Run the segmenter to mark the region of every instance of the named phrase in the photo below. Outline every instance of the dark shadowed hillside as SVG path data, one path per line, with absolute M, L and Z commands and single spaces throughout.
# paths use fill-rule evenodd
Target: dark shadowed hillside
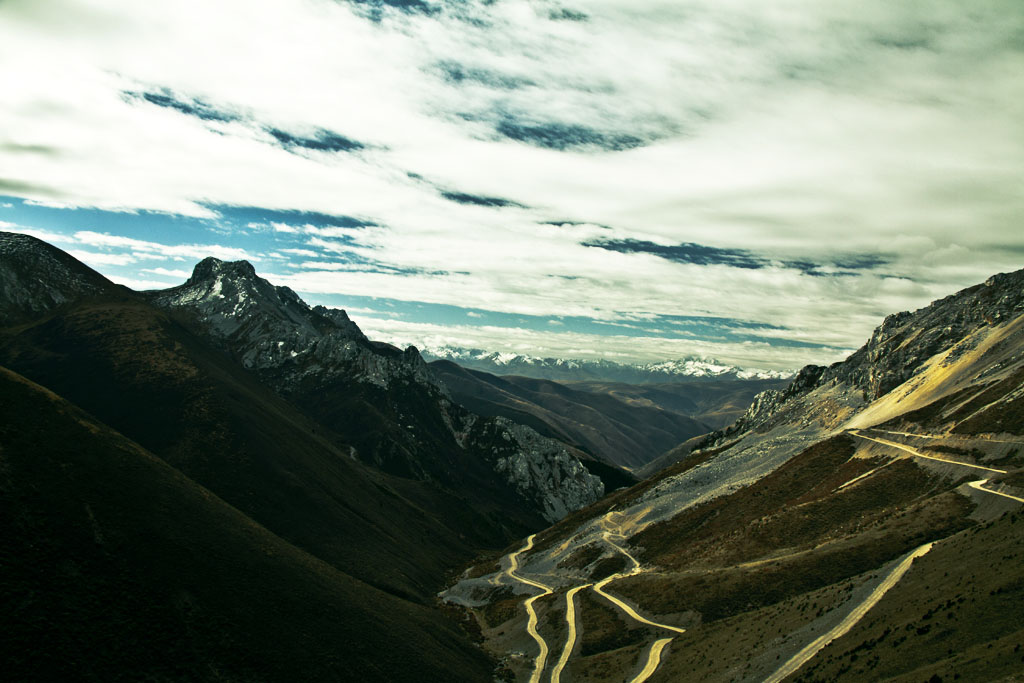
M 0 587 L 4 608 L 0 642 L 7 681 L 260 680 L 360 681 L 487 680 L 491 664 L 453 626 L 433 610 L 393 597 L 351 577 L 281 539 L 147 451 L 50 392 L 6 370 L 0 369 L 0 509 L 4 527 Z

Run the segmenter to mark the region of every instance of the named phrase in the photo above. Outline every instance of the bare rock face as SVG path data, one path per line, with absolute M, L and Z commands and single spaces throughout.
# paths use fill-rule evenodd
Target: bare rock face
M 227 262 L 207 257 L 195 267 L 192 277 L 179 287 L 150 293 L 150 301 L 163 308 L 190 311 L 208 334 L 220 340 L 246 368 L 258 370 L 280 370 L 277 384 L 286 386 L 298 382 L 303 375 L 343 373 L 346 378 L 387 387 L 392 380 L 401 376 L 423 384 L 432 384 L 431 376 L 414 347 L 402 352 L 391 346 L 371 343 L 344 311 L 309 306 L 289 287 L 275 286 L 257 275 L 252 265 L 245 261 Z
M 831 366 L 823 377 L 823 383 L 834 379 L 864 391 L 866 400 L 875 400 L 914 376 L 929 358 L 955 345 L 979 328 L 999 324 L 1024 312 L 1024 270 L 994 275 L 984 282 L 939 300 L 915 312 L 900 312 L 887 317 L 864 346 L 842 363 Z M 961 353 L 968 349 L 962 346 L 957 350 Z
M 754 429 L 765 430 L 772 424 L 791 399 L 806 394 L 818 386 L 821 378 L 826 369 L 820 366 L 808 365 L 803 368 L 786 388 L 781 390 L 768 390 L 757 394 L 745 413 L 738 421 L 724 429 L 712 433 L 700 444 L 699 448 L 721 445 L 734 436 Z
M 787 388 L 781 391 L 766 391 L 757 396 L 745 415 L 733 425 L 710 435 L 698 447 L 703 448 L 721 445 L 733 437 L 753 430 L 765 431 L 784 418 L 796 399 L 826 385 L 842 385 L 866 404 L 883 396 L 918 374 L 935 354 L 950 351 L 949 361 L 972 348 L 966 340 L 979 329 L 1004 323 L 1024 314 L 1024 269 L 1014 272 L 994 275 L 984 282 L 934 302 L 916 312 L 899 312 L 886 317 L 865 345 L 847 358 L 826 368 L 810 365 L 802 369 Z
M 492 463 L 494 468 L 520 495 L 533 501 L 547 521 L 554 522 L 564 517 L 570 512 L 594 502 L 604 495 L 604 485 L 599 477 L 590 473 L 560 442 L 542 436 L 531 428 L 514 423 L 505 418 L 498 417 L 486 420 L 478 420 L 470 427 L 467 440 L 477 445 Z

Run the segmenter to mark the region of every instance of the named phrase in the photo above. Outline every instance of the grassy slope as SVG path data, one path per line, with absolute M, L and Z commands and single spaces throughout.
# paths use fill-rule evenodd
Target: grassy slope
M 473 513 L 463 501 L 428 484 L 388 477 L 354 462 L 338 438 L 296 410 L 218 352 L 213 351 L 159 311 L 143 303 L 129 300 L 95 302 L 8 332 L 0 341 L 0 362 L 68 398 L 152 452 L 280 536 L 353 575 L 394 593 L 428 600 L 439 587 L 448 569 L 498 537 L 497 525 Z
M 880 604 L 846 636 L 830 645 L 792 679 L 803 681 L 862 680 L 928 681 L 936 676 L 945 681 L 996 681 L 1024 672 L 1024 515 L 1019 511 L 958 534 L 934 546 Z
M 643 548 L 642 560 L 672 571 L 625 580 L 618 589 L 657 613 L 697 611 L 704 621 L 719 619 L 832 584 L 877 567 L 928 540 L 940 538 L 968 525 L 966 518 L 972 508 L 966 500 L 950 492 L 956 483 L 930 474 L 908 461 L 893 463 L 857 485 L 836 492 L 839 486 L 879 464 L 867 459 L 850 459 L 854 449 L 849 436 L 839 436 L 812 447 L 754 485 L 688 510 L 666 522 L 651 526 L 631 539 L 632 546 Z
M 880 465 L 878 459 L 852 458 L 854 444 L 849 436 L 839 436 L 813 446 L 758 483 L 686 511 L 633 537 L 630 543 L 645 564 L 657 570 L 615 582 L 610 590 L 639 606 L 644 613 L 691 629 L 673 643 L 672 652 L 654 680 L 685 680 L 697 674 L 701 680 L 760 680 L 811 638 L 794 632 L 837 614 L 859 587 L 869 584 L 871 572 L 926 541 L 970 534 L 972 503 L 952 490 L 959 482 L 939 476 L 906 460 L 892 463 L 857 484 L 837 492 L 838 486 Z M 574 674 L 593 681 L 621 678 L 635 655 L 595 636 L 588 649 L 572 666 Z M 613 503 L 624 504 L 651 484 L 646 482 L 631 490 L 620 492 L 598 504 L 602 510 Z M 596 635 L 603 631 L 600 618 L 593 616 Z M 696 460 L 669 468 L 668 472 L 694 465 Z M 815 680 L 833 680 L 831 672 Z M 584 618 L 581 631 L 586 635 L 588 624 Z M 592 505 L 589 517 L 601 512 Z M 544 543 L 554 542 L 545 532 Z
M 53 394 L 6 370 L 0 370 L 0 515 L 4 528 L 0 572 L 4 676 L 9 680 L 227 680 L 481 680 L 488 676 L 489 664 L 442 616 L 361 583 L 277 537 L 156 457 Z

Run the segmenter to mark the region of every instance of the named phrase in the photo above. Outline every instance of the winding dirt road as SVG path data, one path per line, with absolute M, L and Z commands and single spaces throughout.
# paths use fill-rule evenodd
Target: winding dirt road
M 519 568 L 518 559 L 519 555 L 532 549 L 536 533 L 528 537 L 526 544 L 519 550 L 509 554 L 510 567 L 505 572 L 511 579 L 542 590 L 542 593 L 528 598 L 524 603 L 528 616 L 527 632 L 537 642 L 540 651 L 534 662 L 534 669 L 530 678 L 530 683 L 539 683 L 545 666 L 549 650 L 547 643 L 537 630 L 538 618 L 534 605 L 535 601 L 552 593 L 552 588 L 536 581 L 519 576 L 514 572 Z
M 620 599 L 604 591 L 604 587 L 610 582 L 634 574 L 616 574 L 606 578 L 594 585 L 594 591 L 614 604 L 636 621 L 656 628 L 660 628 L 678 633 L 686 633 L 685 629 L 652 621 L 642 616 L 626 603 Z
M 1005 475 L 1008 471 L 989 467 L 926 455 L 907 445 L 887 440 L 864 435 L 858 430 L 851 430 L 850 434 L 861 438 L 892 447 L 911 453 L 913 456 L 988 472 Z M 1007 498 L 1016 501 L 1024 503 L 1024 498 L 986 488 L 983 486 L 991 480 L 983 479 L 967 483 L 970 487 L 983 492 Z M 839 489 L 846 487 L 884 467 L 884 465 L 841 485 Z M 909 436 L 919 436 L 930 438 L 925 435 L 910 434 L 902 432 L 887 432 L 895 434 L 905 434 Z
M 612 516 L 624 514 L 618 511 L 609 511 L 601 521 L 601 538 L 611 548 L 631 563 L 629 570 L 611 575 L 594 584 L 588 583 L 572 587 L 565 593 L 567 637 L 559 657 L 551 671 L 550 683 L 560 683 L 562 674 L 572 656 L 578 636 L 575 596 L 588 587 L 616 606 L 638 623 L 679 634 L 685 633 L 686 629 L 653 621 L 641 615 L 630 605 L 605 590 L 610 582 L 645 572 L 637 559 L 619 543 L 626 538 L 622 528 L 635 520 L 627 518 L 615 524 Z M 825 647 L 851 630 L 865 615 L 907 572 L 915 559 L 927 553 L 934 544 L 928 543 L 912 551 L 886 576 L 864 601 L 859 604 L 836 626 L 810 643 L 781 666 L 764 683 L 778 683 L 799 669 Z M 543 591 L 526 599 L 524 603 L 528 616 L 527 631 L 539 647 L 529 683 L 540 683 L 549 655 L 548 644 L 538 631 L 538 617 L 534 604 L 538 600 L 553 593 L 553 587 L 517 574 L 520 555 L 532 549 L 536 533 L 528 537 L 523 547 L 508 555 L 510 565 L 504 572 L 510 579 Z M 1006 474 L 1005 470 L 925 454 L 908 445 L 864 434 L 861 430 L 849 430 L 851 435 L 900 450 L 911 456 L 998 474 Z M 649 648 L 645 665 L 629 683 L 642 683 L 650 678 L 659 667 L 664 650 L 674 639 L 675 635 L 654 641 Z M 990 479 L 981 479 L 967 484 L 974 489 L 1024 503 L 1024 498 L 985 488 Z M 859 483 L 898 458 L 842 484 L 837 490 Z M 906 436 L 927 436 L 907 433 Z M 903 432 L 889 432 L 895 435 Z
M 568 662 L 574 648 L 577 636 L 576 615 L 574 599 L 576 594 L 592 585 L 590 583 L 574 587 L 566 593 L 566 619 L 568 630 L 567 638 L 562 652 L 555 666 L 553 667 L 551 675 L 551 683 L 560 683 L 561 674 Z
M 983 492 L 1000 496 L 1024 503 L 1024 498 L 1019 497 L 986 488 L 983 485 L 989 482 L 989 480 L 978 480 L 967 483 L 970 487 Z
M 660 660 L 662 652 L 667 645 L 674 639 L 670 637 L 657 640 L 652 645 L 648 655 L 648 659 L 644 668 L 637 676 L 632 679 L 629 683 L 642 683 L 648 679 L 656 670 L 660 664 Z
M 617 606 L 635 621 L 654 627 L 679 633 L 685 633 L 685 629 L 652 621 L 642 616 L 633 608 L 625 602 L 603 590 L 610 582 L 622 578 L 635 575 L 643 572 L 641 565 L 629 552 L 611 540 L 612 536 L 623 537 L 621 530 L 611 531 L 608 527 L 613 514 L 620 514 L 616 512 L 609 512 L 602 521 L 602 526 L 606 529 L 602 533 L 602 538 L 607 544 L 631 561 L 633 568 L 627 573 L 616 573 L 602 580 L 593 586 L 594 591 Z M 629 683 L 641 683 L 649 678 L 657 669 L 660 664 L 663 650 L 674 639 L 672 637 L 657 640 L 650 648 L 645 666 L 637 676 L 632 679 Z
M 914 560 L 930 551 L 934 543 L 926 543 L 908 554 L 871 593 L 866 599 L 853 610 L 836 626 L 807 645 L 764 681 L 764 683 L 778 683 L 796 671 L 830 643 L 844 635 L 873 607 L 903 576 L 910 568 Z
M 910 446 L 896 442 L 865 435 L 859 430 L 851 430 L 849 433 L 860 438 L 895 448 L 909 453 L 915 457 L 981 470 L 1001 474 L 1005 474 L 1007 470 L 1002 470 L 964 462 L 924 454 Z

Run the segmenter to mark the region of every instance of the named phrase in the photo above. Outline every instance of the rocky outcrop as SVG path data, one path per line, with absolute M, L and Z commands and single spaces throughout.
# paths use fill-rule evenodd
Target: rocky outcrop
M 867 343 L 845 361 L 831 366 L 821 379 L 821 383 L 832 381 L 842 382 L 864 392 L 865 399 L 869 401 L 879 398 L 915 375 L 929 358 L 956 345 L 976 330 L 987 325 L 996 325 L 1024 313 L 1024 269 L 1011 273 L 994 275 L 983 283 L 966 289 L 937 301 L 915 312 L 901 312 L 886 317 Z M 956 352 L 962 353 L 969 348 L 961 345 Z
M 495 470 L 523 497 L 532 501 L 541 511 L 542 516 L 549 522 L 555 522 L 574 510 L 594 502 L 604 495 L 604 485 L 599 477 L 590 473 L 560 442 L 542 436 L 532 429 L 512 422 L 505 418 L 497 418 L 474 420 L 465 438 L 491 461 Z
M 245 261 L 227 262 L 208 257 L 198 264 L 189 280 L 179 287 L 149 293 L 150 300 L 161 308 L 188 311 L 207 334 L 219 340 L 247 368 L 259 371 L 272 371 L 278 389 L 287 390 L 297 385 L 308 375 L 338 376 L 386 388 L 395 379 L 408 379 L 444 391 L 434 380 L 414 347 L 403 352 L 388 345 L 371 343 L 345 312 L 318 306 L 313 309 L 288 287 L 275 286 L 257 275 L 252 265 Z
M 355 457 L 393 474 L 440 483 L 455 488 L 501 484 L 526 506 L 550 522 L 602 496 L 604 486 L 562 444 L 505 420 L 479 418 L 452 401 L 443 384 L 433 375 L 415 347 L 404 349 L 369 340 L 343 310 L 309 306 L 289 288 L 275 286 L 257 275 L 251 264 L 207 258 L 198 264 L 189 280 L 179 287 L 145 294 L 152 303 L 179 316 L 217 344 L 284 397 L 298 404 L 353 445 Z
M 818 385 L 826 367 L 809 365 L 803 368 L 786 388 L 781 390 L 768 390 L 757 394 L 745 413 L 739 420 L 724 429 L 713 432 L 696 445 L 693 450 L 719 446 L 735 436 L 753 430 L 766 430 L 774 422 L 791 399 L 808 393 Z
M 43 315 L 85 296 L 128 292 L 59 249 L 28 235 L 0 231 L 0 324 L 11 324 Z
M 980 328 L 1003 323 L 1024 314 L 1024 269 L 1013 272 L 994 275 L 982 283 L 957 292 L 914 312 L 900 312 L 887 316 L 865 345 L 847 358 L 826 368 L 810 365 L 802 369 L 790 385 L 782 391 L 769 391 L 759 394 L 742 418 L 727 428 L 709 435 L 695 449 L 719 446 L 736 436 L 752 431 L 766 431 L 783 419 L 797 398 L 826 385 L 843 385 L 866 404 L 883 396 L 913 377 L 925 367 L 926 362 L 937 354 L 950 351 L 946 363 L 971 349 L 966 341 Z

